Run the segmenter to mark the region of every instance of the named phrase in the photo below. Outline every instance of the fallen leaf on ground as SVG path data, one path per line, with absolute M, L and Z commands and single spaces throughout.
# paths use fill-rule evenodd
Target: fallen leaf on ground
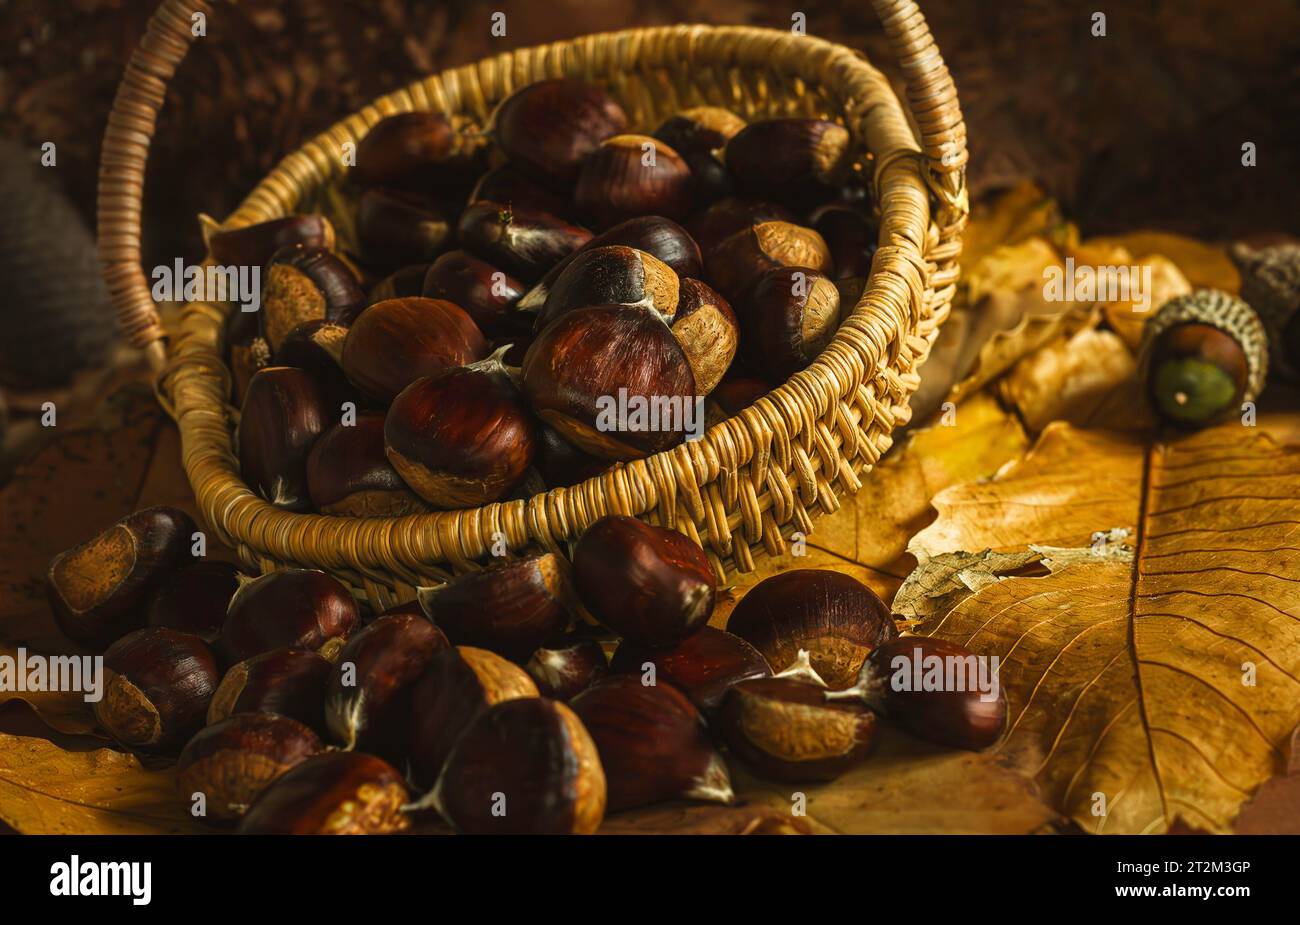
M 59 732 L 70 735 L 102 734 L 99 730 L 83 691 L 56 690 L 52 691 L 25 691 L 0 684 L 0 708 L 12 701 L 24 702 L 46 725 Z M 17 666 L 19 661 L 18 648 L 0 641 L 0 659 L 12 659 L 11 664 Z M 27 656 L 38 655 L 43 653 L 27 652 Z
M 1059 420 L 1086 427 L 1094 425 L 1115 428 L 1119 423 L 1112 414 L 1100 415 L 1114 391 L 1135 376 L 1137 371 L 1135 358 L 1118 335 L 1109 331 L 1089 328 L 1055 341 L 1021 360 L 997 385 L 1002 401 L 1018 409 L 1022 421 L 1031 432 L 1038 433 L 1051 423 Z M 1140 416 L 1144 403 L 1138 401 L 1131 410 Z M 1137 427 L 1149 424 L 1149 415 L 1138 420 Z
M 1122 248 L 1130 253 L 1144 255 L 1159 254 L 1173 262 L 1194 288 L 1216 288 L 1232 294 L 1238 293 L 1240 286 L 1240 276 L 1224 247 L 1174 233 L 1151 230 L 1141 230 L 1120 235 L 1102 236 L 1084 240 L 1081 246 L 1096 248 Z

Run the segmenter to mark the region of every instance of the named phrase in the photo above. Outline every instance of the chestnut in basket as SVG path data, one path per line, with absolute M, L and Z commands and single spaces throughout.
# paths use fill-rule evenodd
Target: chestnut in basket
M 449 646 L 447 636 L 424 616 L 392 615 L 379 617 L 355 634 L 342 649 L 332 670 L 325 701 L 326 720 L 332 739 L 350 750 L 357 749 L 397 759 L 405 754 L 412 719 L 412 696 L 414 684 L 435 653 Z
M 524 668 L 536 683 L 542 696 L 568 701 L 609 674 L 609 663 L 601 644 L 592 637 L 571 634 L 543 645 L 535 650 Z
M 323 400 L 329 409 L 331 420 L 339 418 L 346 402 L 351 402 L 354 408 L 361 405 L 363 400 L 357 389 L 348 380 L 341 366 L 343 345 L 349 330 L 343 325 L 321 319 L 301 324 L 286 336 L 272 358 L 270 366 L 283 366 L 301 369 L 309 374 L 321 389 Z
M 697 391 L 689 360 L 667 324 L 652 312 L 625 306 L 597 306 L 569 312 L 545 328 L 527 349 L 522 368 L 523 389 L 537 415 L 582 451 L 605 459 L 626 460 L 644 457 L 680 444 L 691 430 L 704 426 L 696 413 Z
M 295 719 L 268 713 L 242 713 L 201 729 L 182 750 L 177 765 L 178 790 L 187 802 L 199 795 L 204 797 L 207 818 L 221 822 L 239 819 L 258 795 L 272 782 L 288 770 L 321 751 L 323 746 L 315 732 Z
M 666 143 L 646 135 L 622 134 L 606 140 L 583 161 L 574 192 L 574 201 L 583 215 L 590 216 L 595 227 L 603 229 L 637 216 L 655 214 L 674 219 L 684 218 L 691 208 L 693 183 L 690 169 L 679 153 Z
M 361 753 L 336 751 L 319 754 L 305 760 L 283 774 L 263 790 L 244 815 L 238 829 L 239 834 L 335 835 L 365 835 L 392 834 L 405 830 L 410 824 L 402 809 L 410 799 L 401 773 L 382 759 Z
M 519 667 L 487 650 L 462 646 L 435 652 L 412 693 L 413 716 L 410 737 L 410 759 L 413 778 L 423 786 L 433 786 L 454 744 L 471 721 L 488 706 L 512 699 L 538 697 L 538 689 L 530 677 Z
M 709 740 L 703 717 L 687 697 L 668 683 L 645 685 L 635 676 L 615 676 L 597 683 L 573 699 L 571 706 L 595 742 L 605 774 L 609 811 L 616 811 L 668 800 L 689 799 L 725 803 L 735 800 L 726 763 Z
M 689 166 L 692 176 L 694 197 L 697 202 L 708 202 L 730 194 L 732 185 L 730 177 L 721 159 L 721 154 L 728 141 L 747 125 L 744 120 L 727 109 L 705 106 L 685 110 L 664 121 L 654 133 L 654 137 L 666 143 L 680 154 Z
M 256 655 L 235 665 L 228 670 L 213 695 L 207 711 L 207 724 L 213 724 L 239 713 L 273 713 L 290 717 L 308 726 L 322 735 L 326 734 L 324 707 L 326 685 L 332 670 L 331 663 L 315 651 L 298 645 L 276 649 Z
M 449 246 L 452 234 L 452 223 L 443 210 L 431 196 L 412 192 L 383 189 L 370 189 L 362 193 L 358 201 L 356 220 L 357 233 L 365 259 L 371 265 L 388 268 L 431 261 Z
M 507 163 L 496 167 L 483 174 L 474 187 L 469 197 L 470 204 L 485 200 L 511 205 L 525 206 L 555 215 L 562 216 L 573 207 L 570 200 L 530 179 L 518 168 Z
M 651 668 L 656 683 L 667 682 L 681 689 L 704 715 L 712 715 L 731 686 L 743 680 L 771 677 L 772 673 L 765 657 L 744 639 L 710 626 L 706 626 L 671 648 L 656 648 L 623 641 L 615 651 L 610 668 L 617 673 L 640 674 L 645 681 Z
M 715 603 L 715 575 L 704 551 L 682 534 L 621 515 L 608 515 L 591 524 L 580 538 L 573 556 L 574 581 L 579 597 L 597 620 L 634 643 L 662 647 L 677 644 L 706 625 Z
M 837 204 L 821 207 L 814 215 L 812 222 L 813 228 L 826 240 L 834 268 L 833 277 L 836 281 L 852 277 L 866 278 L 870 275 L 873 258 L 878 246 L 879 230 L 876 222 L 858 210 Z
M 544 698 L 526 698 L 499 703 L 487 709 L 470 723 L 453 748 L 429 798 L 446 821 L 460 831 L 471 834 L 593 834 L 600 825 L 606 806 L 606 782 L 594 741 L 575 714 L 564 704 Z
M 200 560 L 186 565 L 166 578 L 155 593 L 148 609 L 148 625 L 165 627 L 198 636 L 208 643 L 215 642 L 220 633 L 230 601 L 238 589 L 242 575 L 234 563 L 216 560 Z
M 352 269 L 330 251 L 298 244 L 281 249 L 274 254 L 266 268 L 261 296 L 260 332 L 273 351 L 278 350 L 282 341 L 293 329 L 306 322 L 321 319 L 349 325 L 365 305 L 365 294 Z
M 471 205 L 462 212 L 457 227 L 458 238 L 465 248 L 493 264 L 513 273 L 526 282 L 535 282 L 554 264 L 589 241 L 592 236 L 590 231 L 551 213 L 518 203 L 508 204 L 482 200 Z
M 772 383 L 778 384 L 812 363 L 831 341 L 838 327 L 840 318 L 840 292 L 827 276 L 804 267 L 782 267 L 768 271 L 759 278 L 744 301 L 741 310 L 743 336 L 741 348 L 748 366 Z
M 867 758 L 875 741 L 876 715 L 859 703 L 826 700 L 824 688 L 789 678 L 769 678 L 743 681 L 733 686 L 724 697 L 717 724 L 730 751 L 764 777 L 794 782 L 834 780 Z
M 241 478 L 259 495 L 279 508 L 305 512 L 311 506 L 307 488 L 306 463 L 311 446 L 337 415 L 324 391 L 307 371 L 288 367 L 269 367 L 256 374 L 250 383 L 243 406 L 237 433 Z
M 173 507 L 157 506 L 132 513 L 88 541 L 54 557 L 47 572 L 46 591 L 56 624 L 66 636 L 83 646 L 100 651 L 127 632 L 146 625 L 146 603 L 157 588 L 180 566 L 190 559 L 190 549 L 197 526 L 187 514 Z
M 364 310 L 352 325 L 343 347 L 343 368 L 350 381 L 375 401 L 387 404 L 416 379 L 480 360 L 487 355 L 487 341 L 464 309 L 448 301 L 422 298 L 398 298 L 377 303 Z
M 680 292 L 676 313 L 671 322 L 672 330 L 690 362 L 698 393 L 709 395 L 727 371 L 736 353 L 739 335 L 736 317 L 729 303 L 721 295 L 701 281 L 693 279 L 683 279 L 680 284 Z
M 898 634 L 888 608 L 867 585 L 843 573 L 822 569 L 796 569 L 768 577 L 749 590 L 729 616 L 727 629 L 757 647 L 775 671 L 782 671 L 794 662 L 800 649 L 808 650 L 813 668 L 831 689 L 841 689 L 853 684 L 864 659 L 877 647 Z
M 219 643 L 219 649 L 229 665 L 284 646 L 302 646 L 319 652 L 331 659 L 357 626 L 359 614 L 356 602 L 345 586 L 321 570 L 290 568 L 269 573 L 242 585 L 231 602 Z
M 747 195 L 762 196 L 797 205 L 826 194 L 845 179 L 851 167 L 850 135 L 843 126 L 824 120 L 808 118 L 779 118 L 752 122 L 729 140 L 724 153 L 725 163 L 738 189 Z
M 677 274 L 666 264 L 649 253 L 628 246 L 613 245 L 591 249 L 585 249 L 574 258 L 550 286 L 546 300 L 536 322 L 538 330 L 569 311 L 594 305 L 619 304 L 640 307 L 655 311 L 666 319 L 672 319 L 677 312 L 680 284 Z
M 793 211 L 779 204 L 763 200 L 750 200 L 728 197 L 712 204 L 706 210 L 691 217 L 687 223 L 687 228 L 706 258 L 727 238 L 752 226 L 769 222 L 797 223 L 797 218 Z
M 527 328 L 519 322 L 513 307 L 525 293 L 524 284 L 518 279 L 463 250 L 454 250 L 442 255 L 430 266 L 423 279 L 419 294 L 429 298 L 447 300 L 463 308 L 487 337 L 497 338 L 522 333 Z
M 213 233 L 207 243 L 213 262 L 221 266 L 264 266 L 278 250 L 294 245 L 301 245 L 310 249 L 332 250 L 335 243 L 335 232 L 330 222 L 323 216 L 315 213 L 289 216 Z
M 520 482 L 530 465 L 535 451 L 536 435 L 532 415 L 498 354 L 483 361 L 415 381 L 395 398 L 385 420 L 384 437 L 388 459 L 404 481 L 421 497 L 437 507 L 448 509 L 479 506 L 501 498 Z
M 709 254 L 707 262 L 707 275 L 710 282 L 730 299 L 740 300 L 764 273 L 780 267 L 800 267 L 822 274 L 830 273 L 832 267 L 829 250 L 819 234 L 811 229 L 775 220 L 754 225 L 728 237 Z
M 384 438 L 385 413 L 367 412 L 358 414 L 353 424 L 338 423 L 315 441 L 307 460 L 307 484 L 312 503 L 320 513 L 339 516 L 372 517 L 402 516 L 426 511 L 427 507 L 408 487 L 390 463 L 385 453 Z
M 492 565 L 480 571 L 461 575 L 438 587 L 418 589 L 418 599 L 428 617 L 444 631 L 452 643 L 488 649 L 519 663 L 526 661 L 540 645 L 565 627 L 570 620 L 574 602 L 567 564 L 553 552 Z
M 122 746 L 147 752 L 166 753 L 176 751 L 203 725 L 208 706 L 219 680 L 217 664 L 208 646 L 197 636 L 162 627 L 149 627 L 128 633 L 108 648 L 103 656 L 107 679 L 102 698 L 92 706 L 96 721 Z
M 614 465 L 612 461 L 591 455 L 575 447 L 550 426 L 539 423 L 537 448 L 533 463 L 546 488 L 570 487 L 608 470 Z
M 408 265 L 397 269 L 373 285 L 368 293 L 367 306 L 390 299 L 422 296 L 424 279 L 431 264 L 422 262 Z
M 491 119 L 491 131 L 501 149 L 509 159 L 534 177 L 547 183 L 570 184 L 576 180 L 585 158 L 605 140 L 625 130 L 629 121 L 621 106 L 599 87 L 576 79 L 552 79 L 532 83 L 517 90 L 499 104 Z
M 449 119 L 442 113 L 420 111 L 395 114 L 382 119 L 369 130 L 356 147 L 356 161 L 348 177 L 362 187 L 388 186 L 420 191 L 427 189 L 436 178 L 441 166 L 459 147 L 459 138 Z

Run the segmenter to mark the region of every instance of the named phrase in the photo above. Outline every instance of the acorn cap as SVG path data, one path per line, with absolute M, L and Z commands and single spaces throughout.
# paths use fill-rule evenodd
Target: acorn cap
M 1287 243 L 1256 249 L 1239 242 L 1231 248 L 1230 255 L 1241 276 L 1240 297 L 1258 313 L 1267 332 L 1271 350 L 1271 360 L 1276 373 L 1293 382 L 1300 381 L 1300 291 L 1300 244 Z

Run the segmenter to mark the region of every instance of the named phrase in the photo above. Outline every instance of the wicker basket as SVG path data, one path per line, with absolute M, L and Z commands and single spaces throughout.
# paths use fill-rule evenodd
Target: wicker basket
M 814 114 L 842 120 L 872 177 L 881 212 L 881 236 L 868 287 L 830 344 L 813 365 L 695 442 L 618 467 L 576 486 L 477 509 L 395 518 L 353 519 L 284 512 L 262 500 L 241 481 L 232 438 L 239 411 L 229 405 L 230 381 L 219 351 L 226 305 L 187 305 L 175 340 L 167 346 L 140 262 L 140 218 L 145 162 L 168 81 L 189 48 L 193 12 L 212 13 L 205 1 L 164 0 L 127 68 L 106 131 L 99 180 L 99 252 L 122 330 L 154 362 L 160 399 L 179 424 L 185 469 L 208 527 L 257 571 L 292 565 L 327 569 L 380 609 L 413 597 L 414 589 L 478 566 L 502 538 L 512 552 L 546 549 L 563 552 L 588 524 L 610 512 L 638 515 L 677 529 L 704 546 L 721 577 L 729 566 L 749 572 L 759 547 L 774 555 L 784 551 L 789 532 L 811 532 L 814 515 L 838 509 L 837 494 L 857 491 L 862 477 L 891 445 L 891 430 L 909 419 L 908 399 L 919 383 L 918 371 L 950 309 L 967 209 L 965 133 L 952 81 L 919 10 L 911 0 L 873 0 L 905 76 L 911 121 L 885 78 L 857 52 L 825 41 L 786 32 L 746 27 L 681 26 L 633 29 L 518 50 L 434 75 L 377 100 L 286 157 L 222 225 L 232 228 L 283 216 L 342 173 L 341 145 L 364 135 L 381 117 L 406 110 L 435 109 L 485 120 L 495 103 L 522 85 L 544 78 L 575 76 L 603 84 L 622 102 L 634 126 L 646 131 L 667 115 L 691 105 L 723 105 L 745 116 Z

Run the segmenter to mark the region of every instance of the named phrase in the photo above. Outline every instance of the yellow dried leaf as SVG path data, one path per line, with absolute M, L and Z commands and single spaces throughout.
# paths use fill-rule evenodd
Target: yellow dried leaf
M 69 735 L 102 734 L 99 730 L 83 691 L 26 691 L 0 686 L 0 709 L 8 702 L 18 701 L 25 703 L 43 722 L 55 731 Z M 12 665 L 18 663 L 18 647 L 0 641 L 0 659 L 13 659 Z
M 1130 299 L 1102 303 L 1102 311 L 1107 321 L 1129 347 L 1136 352 L 1141 343 L 1146 322 L 1166 302 L 1175 297 L 1190 293 L 1194 288 L 1175 263 L 1161 255 L 1154 254 L 1145 256 L 1128 264 L 1117 264 L 1125 266 L 1151 267 L 1150 292 L 1144 292 L 1144 304 L 1139 304 Z
M 1093 424 L 1114 428 L 1118 423 L 1113 416 L 1100 417 L 1099 413 L 1113 392 L 1137 374 L 1135 359 L 1118 335 L 1112 332 L 1095 329 L 1085 329 L 1068 338 L 1060 339 L 1021 360 L 997 385 L 1003 401 L 1016 407 L 1025 425 L 1033 432 L 1040 432 L 1053 421 L 1062 420 L 1081 426 Z M 1137 402 L 1132 409 L 1139 415 L 1145 403 Z
M 1240 276 L 1223 247 L 1169 232 L 1145 230 L 1114 236 L 1103 236 L 1085 240 L 1081 246 L 1088 248 L 1123 248 L 1133 254 L 1150 255 L 1161 255 L 1173 262 L 1195 288 L 1214 288 L 1235 294 L 1240 289 Z
M 976 204 L 963 237 L 963 248 L 959 260 L 964 278 L 978 263 L 994 250 L 1005 245 L 1018 243 L 1032 237 L 1069 240 L 1070 232 L 1062 233 L 1063 228 L 1068 229 L 1055 200 L 1048 196 L 1033 181 L 1025 181 L 987 202 Z

